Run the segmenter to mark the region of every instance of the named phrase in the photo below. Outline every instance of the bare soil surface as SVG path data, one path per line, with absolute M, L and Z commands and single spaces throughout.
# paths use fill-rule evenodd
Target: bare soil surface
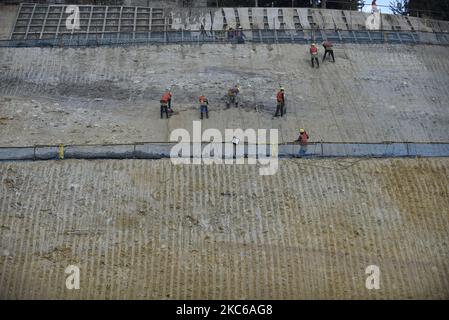
M 442 158 L 424 159 L 385 159 L 281 160 L 278 174 L 271 176 L 260 176 L 256 165 L 172 165 L 169 160 L 135 160 L 16 162 L 0 163 L 0 298 L 63 299 L 144 299 L 378 299 L 449 299 L 449 160 Z M 69 265 L 79 265 L 81 274 L 80 290 L 66 290 L 64 269 Z M 367 290 L 365 269 L 370 265 L 378 265 L 381 271 L 380 290 Z
M 449 142 L 449 61 L 446 48 L 438 46 L 376 45 L 335 45 L 336 63 L 328 61 L 322 63 L 320 69 L 311 69 L 307 45 L 240 45 L 185 45 L 83 48 L 77 49 L 53 48 L 0 48 L 0 146 L 17 146 L 51 144 L 167 142 L 173 129 L 184 128 L 192 132 L 192 120 L 199 120 L 198 96 L 205 94 L 210 102 L 210 119 L 203 121 L 203 129 L 216 128 L 222 131 L 227 128 L 280 129 L 280 142 L 290 142 L 297 138 L 299 128 L 306 127 L 313 141 L 344 142 L 382 142 L 386 141 Z M 159 118 L 159 100 L 166 87 L 172 88 L 174 108 L 178 113 L 168 120 Z M 241 84 L 240 107 L 226 110 L 224 98 L 228 88 L 237 83 Z M 273 118 L 276 106 L 275 95 L 281 84 L 286 88 L 287 114 L 284 118 Z

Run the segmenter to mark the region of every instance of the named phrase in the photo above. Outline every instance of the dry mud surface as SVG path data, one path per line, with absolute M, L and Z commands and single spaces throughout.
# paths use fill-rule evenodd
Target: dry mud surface
M 335 46 L 336 63 L 328 62 L 322 63 L 320 69 L 311 69 L 307 45 L 272 45 L 181 45 L 126 47 L 105 47 L 70 49 L 64 48 L 0 48 L 0 146 L 14 146 L 56 144 L 167 142 L 172 131 L 178 128 L 192 129 L 192 121 L 200 119 L 197 100 L 202 93 L 210 100 L 210 119 L 203 121 L 203 128 L 231 129 L 240 128 L 278 128 L 280 142 L 290 142 L 296 139 L 300 127 L 307 127 L 313 141 L 344 142 L 381 142 L 385 141 L 434 142 L 449 142 L 449 59 L 446 48 L 441 46 L 376 45 L 359 45 L 351 44 Z M 178 114 L 168 120 L 159 118 L 159 99 L 167 86 L 174 92 L 173 105 Z M 238 82 L 241 86 L 241 107 L 226 110 L 223 98 L 228 88 Z M 273 118 L 276 105 L 275 96 L 280 84 L 286 88 L 288 115 L 283 118 Z
M 172 165 L 169 160 L 146 161 L 138 160 L 6 162 L 0 164 L 0 298 L 121 299 L 125 298 L 176 299 L 312 299 L 336 298 L 351 299 L 424 298 L 449 299 L 449 159 L 387 159 L 281 160 L 278 174 L 271 176 L 259 176 L 257 167 L 248 165 Z M 80 290 L 66 290 L 64 269 L 69 265 L 79 265 L 81 274 Z M 373 264 L 381 269 L 380 291 L 365 289 L 366 267 Z

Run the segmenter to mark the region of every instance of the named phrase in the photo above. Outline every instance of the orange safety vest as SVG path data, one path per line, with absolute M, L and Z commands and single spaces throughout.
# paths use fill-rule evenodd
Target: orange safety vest
M 280 91 L 277 93 L 277 101 L 280 102 L 284 102 L 284 92 Z
M 327 49 L 332 48 L 333 46 L 331 42 L 329 41 L 325 41 L 324 43 L 323 41 L 323 46 Z
M 307 144 L 309 137 L 307 133 L 305 131 L 304 133 L 300 133 L 299 140 L 301 144 Z
M 171 96 L 171 93 L 164 93 L 162 96 L 161 101 L 168 102 L 171 98 L 172 94 Z

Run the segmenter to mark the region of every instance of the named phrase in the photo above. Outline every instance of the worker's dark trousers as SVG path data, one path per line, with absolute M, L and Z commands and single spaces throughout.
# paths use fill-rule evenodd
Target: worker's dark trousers
M 201 106 L 200 109 L 200 116 L 202 120 L 203 118 L 203 114 L 206 114 L 206 118 L 210 118 L 208 116 L 208 107 L 206 106 Z
M 299 157 L 305 156 L 307 152 L 307 144 L 305 143 L 301 143 L 300 149 L 299 152 Z
M 317 64 L 317 68 L 319 68 L 319 61 L 318 57 L 311 56 L 313 57 L 311 59 L 312 67 L 314 67 L 314 60 L 315 60 Z
M 279 115 L 280 112 L 281 118 L 284 114 L 284 103 L 282 102 L 278 102 L 277 105 L 275 116 L 275 117 Z
M 234 104 L 236 108 L 237 106 L 238 108 L 238 103 L 235 96 L 230 96 L 228 99 L 227 108 L 229 108 L 231 104 Z
M 168 108 L 167 105 L 161 105 L 160 111 L 161 119 L 163 118 L 163 113 L 165 112 L 167 118 L 169 118 Z
M 334 63 L 335 61 L 333 50 L 325 50 L 324 56 L 323 57 L 323 61 L 322 59 L 323 63 L 325 59 L 328 53 L 329 53 L 330 57 L 331 56 L 333 60 Z

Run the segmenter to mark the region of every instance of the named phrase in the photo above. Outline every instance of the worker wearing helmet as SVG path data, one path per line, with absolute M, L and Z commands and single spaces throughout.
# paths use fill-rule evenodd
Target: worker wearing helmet
M 168 103 L 168 111 L 171 113 L 173 113 L 172 106 L 172 94 L 170 88 L 166 88 L 164 95 L 166 95 Z
M 299 142 L 301 146 L 299 152 L 299 156 L 301 157 L 305 155 L 307 151 L 307 145 L 309 137 L 308 133 L 305 131 L 306 130 L 302 128 L 298 131 L 300 131 L 300 133 L 298 138 L 299 139 L 295 140 Z
M 228 91 L 226 103 L 228 109 L 232 103 L 233 105 L 234 103 L 235 107 L 238 107 L 238 102 L 237 97 L 240 91 L 240 89 L 239 85 L 235 85 L 234 87 L 229 89 Z
M 325 50 L 324 56 L 323 57 L 322 62 L 324 62 L 327 55 L 328 53 L 330 57 L 332 57 L 334 63 L 335 61 L 335 59 L 333 49 L 333 44 L 329 41 L 327 40 L 322 43 L 322 44 Z
M 160 102 L 160 111 L 161 119 L 163 118 L 163 114 L 165 113 L 168 120 L 169 115 L 169 111 L 171 104 L 170 105 L 171 97 L 171 93 L 166 91 L 162 96 Z M 171 110 L 170 112 L 172 112 Z
M 297 141 L 301 144 L 307 144 L 309 137 L 308 133 L 304 130 L 306 129 L 301 128 L 300 130 L 300 134 Z
M 311 59 L 312 67 L 314 67 L 314 62 L 316 62 L 317 66 L 318 69 L 319 67 L 318 50 L 318 49 L 315 43 L 312 43 L 310 48 L 309 50 L 311 55 Z
M 284 114 L 285 100 L 285 91 L 283 87 L 281 87 L 276 96 L 277 103 L 276 112 L 274 116 L 277 117 L 279 116 L 279 112 L 282 118 Z

